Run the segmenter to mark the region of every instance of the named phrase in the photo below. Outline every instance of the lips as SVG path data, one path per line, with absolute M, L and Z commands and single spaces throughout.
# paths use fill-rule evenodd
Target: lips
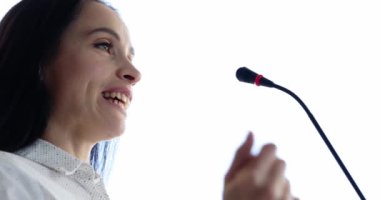
M 112 89 L 102 92 L 103 98 L 113 104 L 118 106 L 122 109 L 125 110 L 129 106 L 131 99 L 131 94 L 130 90 L 121 88 L 115 88 L 117 89 Z

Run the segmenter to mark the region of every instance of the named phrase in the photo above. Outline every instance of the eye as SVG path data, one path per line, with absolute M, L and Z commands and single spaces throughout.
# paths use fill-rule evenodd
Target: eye
M 110 53 L 111 48 L 113 47 L 111 43 L 109 42 L 102 42 L 94 44 L 94 47 L 108 52 Z

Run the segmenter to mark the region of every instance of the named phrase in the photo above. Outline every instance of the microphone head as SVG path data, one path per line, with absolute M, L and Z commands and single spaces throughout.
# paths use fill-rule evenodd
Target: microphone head
M 261 86 L 273 87 L 274 85 L 274 83 L 273 82 L 254 72 L 246 67 L 240 67 L 236 72 L 236 76 L 239 81 L 247 83 L 255 84 L 258 86 L 263 85 Z
M 253 83 L 253 82 L 256 78 L 257 77 L 257 73 L 256 73 L 252 71 L 246 67 L 243 67 L 239 68 L 236 72 L 236 76 L 239 81 L 247 83 Z

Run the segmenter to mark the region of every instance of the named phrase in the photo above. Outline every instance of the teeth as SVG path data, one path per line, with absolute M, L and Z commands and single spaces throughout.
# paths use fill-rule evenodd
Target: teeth
M 125 94 L 118 92 L 104 92 L 103 95 L 106 98 L 113 98 L 109 100 L 111 101 L 111 102 L 116 104 L 120 106 L 124 109 L 125 107 L 129 105 L 129 99 Z
M 118 102 L 118 105 L 121 106 L 122 109 L 125 109 L 125 107 L 123 103 L 122 102 Z
M 121 99 L 123 102 L 127 102 L 127 98 L 124 94 L 122 97 L 121 95 Z
M 117 93 L 113 92 L 114 93 L 110 93 L 110 95 L 113 99 L 114 98 L 117 96 Z
M 120 102 L 119 100 L 113 99 L 114 100 L 110 99 L 112 100 L 108 100 L 115 104 L 119 106 L 123 109 L 125 109 L 126 105 L 125 107 L 124 103 Z
M 104 97 L 109 98 L 110 98 L 110 97 L 114 99 L 117 98 L 119 100 L 124 101 L 122 102 L 127 102 L 128 98 L 125 94 L 118 92 L 104 92 L 103 95 Z

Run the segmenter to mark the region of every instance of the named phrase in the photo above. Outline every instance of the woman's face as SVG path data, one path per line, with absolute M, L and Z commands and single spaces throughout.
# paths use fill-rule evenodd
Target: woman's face
M 48 123 L 58 127 L 58 128 L 83 139 L 96 141 L 113 138 L 123 133 L 124 129 L 127 108 L 129 107 L 132 97 L 132 86 L 140 80 L 140 72 L 132 65 L 133 53 L 133 49 L 129 37 L 127 29 L 120 17 L 113 10 L 102 4 L 92 1 L 88 1 L 84 6 L 78 18 L 72 22 L 63 35 L 57 56 L 46 69 L 45 80 L 53 99 L 53 109 Z

